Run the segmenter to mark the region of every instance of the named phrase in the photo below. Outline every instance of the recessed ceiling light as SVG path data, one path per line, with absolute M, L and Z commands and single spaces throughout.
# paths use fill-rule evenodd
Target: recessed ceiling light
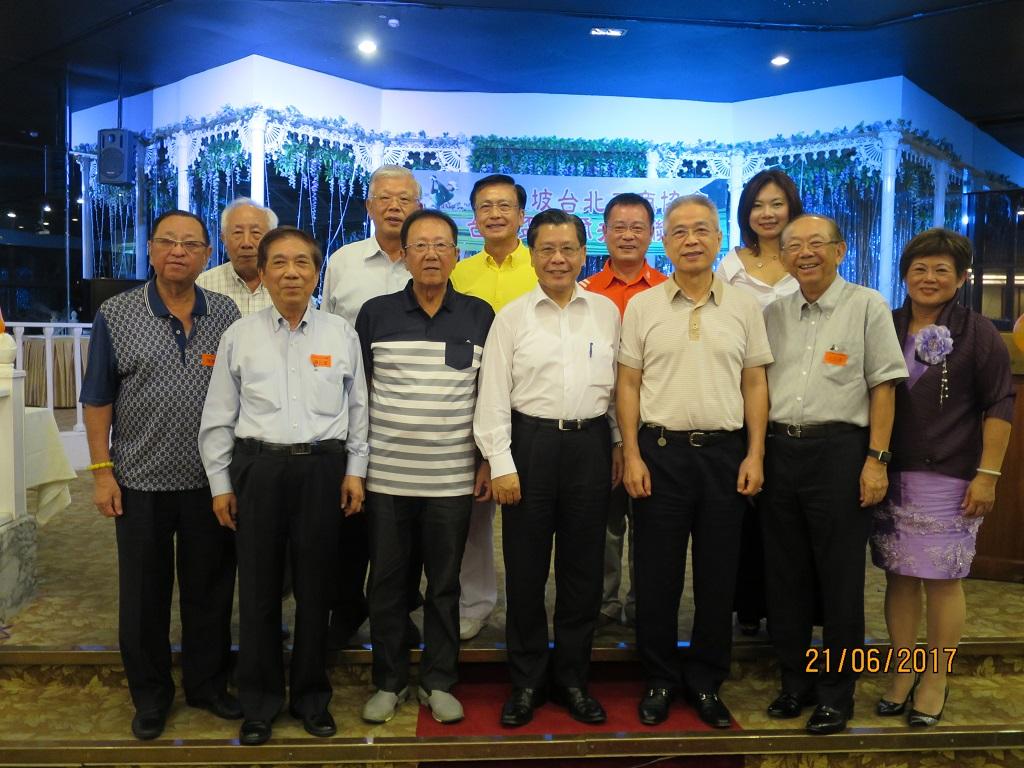
M 73 222 L 78 222 L 78 218 L 74 217 L 70 220 Z
M 47 202 L 45 205 L 44 203 L 42 210 L 45 212 L 51 212 L 51 207 Z
M 783 55 L 778 55 L 771 59 L 771 64 L 777 67 L 781 67 L 786 65 L 790 63 L 790 59 Z
M 372 39 L 364 39 L 358 43 L 357 49 L 364 55 L 373 55 L 377 50 L 377 44 Z
M 1016 214 L 1019 216 L 1024 216 L 1024 206 L 1016 211 Z
M 627 29 L 617 28 L 607 28 L 595 27 L 590 30 L 590 36 L 609 37 L 623 37 L 627 33 Z
M 7 215 L 8 218 L 16 218 L 16 213 L 13 211 L 8 211 L 6 215 Z
M 83 204 L 84 201 L 82 197 L 78 197 L 76 200 L 76 203 L 80 205 Z

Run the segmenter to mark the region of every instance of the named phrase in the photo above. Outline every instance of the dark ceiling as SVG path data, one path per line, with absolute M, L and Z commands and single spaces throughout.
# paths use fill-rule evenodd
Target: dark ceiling
M 433 2 L 319 0 L 0 0 L 0 83 L 8 106 L 0 112 L 0 140 L 53 142 L 59 136 L 66 76 L 72 110 L 116 98 L 120 71 L 122 94 L 130 95 L 251 54 L 258 54 L 371 85 L 399 89 L 628 95 L 728 102 L 897 75 L 905 76 L 1015 150 L 1024 154 L 1024 0 L 732 0 L 630 0 L 440 0 Z M 375 58 L 367 61 L 354 50 L 357 40 L 371 34 L 381 46 Z M 627 29 L 621 40 L 590 37 L 592 25 Z M 768 65 L 770 57 L 783 52 L 793 61 L 781 70 Z

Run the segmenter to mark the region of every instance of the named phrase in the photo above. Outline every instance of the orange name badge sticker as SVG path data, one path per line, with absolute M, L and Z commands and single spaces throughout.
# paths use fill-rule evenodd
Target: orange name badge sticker
M 216 360 L 216 354 L 208 353 L 203 353 L 201 356 L 201 365 L 204 367 L 214 367 Z
M 314 368 L 319 368 L 323 367 L 328 368 L 332 366 L 332 359 L 331 355 L 325 355 L 311 354 L 310 359 Z
M 823 360 L 825 364 L 837 366 L 843 366 L 847 365 L 849 355 L 845 353 L 836 350 L 833 348 L 825 351 Z

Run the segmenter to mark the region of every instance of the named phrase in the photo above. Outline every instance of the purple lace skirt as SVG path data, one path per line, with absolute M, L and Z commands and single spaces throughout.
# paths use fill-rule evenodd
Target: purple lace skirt
M 872 560 L 875 565 L 891 573 L 928 579 L 960 579 L 968 575 L 976 550 L 976 537 L 983 517 L 963 517 L 961 506 L 969 481 L 932 472 L 914 472 L 892 473 L 887 497 L 876 509 L 871 544 Z

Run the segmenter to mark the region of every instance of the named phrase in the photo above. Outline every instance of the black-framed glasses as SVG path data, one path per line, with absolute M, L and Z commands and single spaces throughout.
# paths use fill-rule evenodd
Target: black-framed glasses
M 182 241 L 163 237 L 156 237 L 151 240 L 152 245 L 159 251 L 171 251 L 176 246 L 181 246 L 189 255 L 199 255 L 208 247 L 207 243 L 195 240 L 186 240 Z

